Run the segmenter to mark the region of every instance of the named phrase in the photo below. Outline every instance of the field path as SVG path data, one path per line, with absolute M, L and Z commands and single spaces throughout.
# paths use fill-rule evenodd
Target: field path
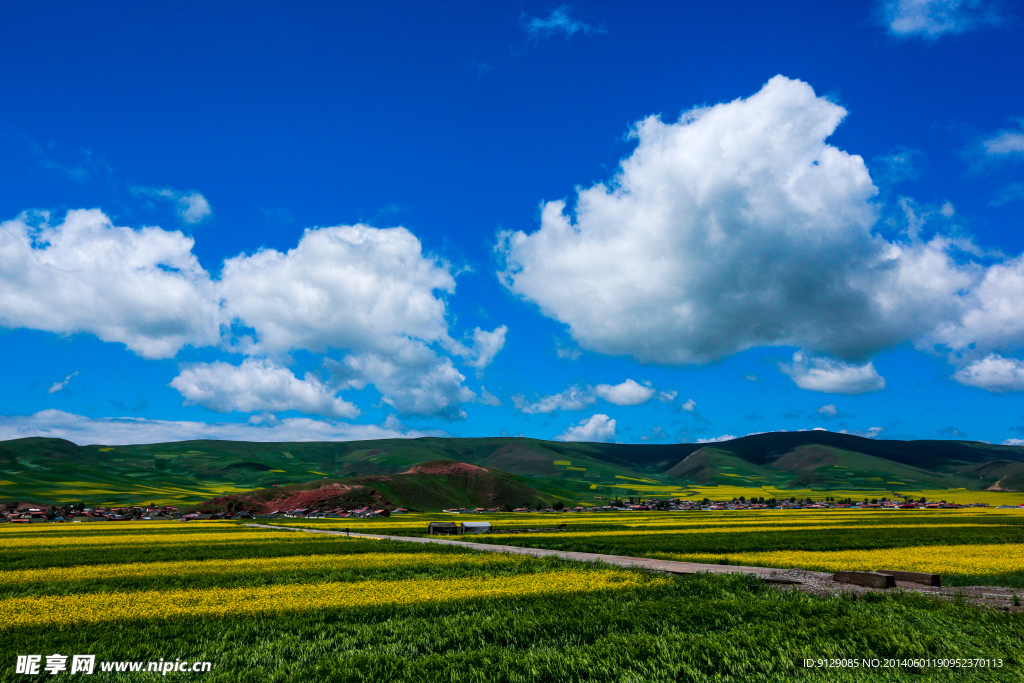
M 741 573 L 752 574 L 770 581 L 773 576 L 783 573 L 788 570 L 773 568 L 696 563 L 593 553 L 566 551 L 492 544 L 467 542 L 434 537 L 410 537 L 387 535 L 352 533 L 336 530 L 276 526 L 260 524 L 247 524 L 243 526 L 261 528 L 333 535 L 349 536 L 355 538 L 364 538 L 459 546 L 487 552 L 496 552 L 518 554 L 540 557 L 553 556 L 568 560 L 584 562 L 600 562 L 622 567 L 641 568 L 675 574 L 692 574 L 700 572 L 719 573 Z M 782 579 L 781 583 L 797 583 Z

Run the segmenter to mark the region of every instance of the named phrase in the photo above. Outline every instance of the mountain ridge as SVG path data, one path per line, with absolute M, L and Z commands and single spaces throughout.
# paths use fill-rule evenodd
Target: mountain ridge
M 42 502 L 150 502 L 149 498 L 190 503 L 234 493 L 306 482 L 326 477 L 333 480 L 403 473 L 419 463 L 442 460 L 462 462 L 512 475 L 542 494 L 569 501 L 583 497 L 642 494 L 646 491 L 667 491 L 693 486 L 771 487 L 782 489 L 846 490 L 1024 490 L 1024 447 L 987 444 L 983 442 L 928 440 L 906 441 L 869 439 L 846 434 L 816 430 L 805 432 L 769 432 L 721 442 L 682 444 L 616 444 L 548 441 L 516 437 L 386 439 L 342 442 L 249 442 L 204 440 L 130 445 L 79 445 L 60 439 L 33 437 L 0 442 L 0 500 L 30 499 Z

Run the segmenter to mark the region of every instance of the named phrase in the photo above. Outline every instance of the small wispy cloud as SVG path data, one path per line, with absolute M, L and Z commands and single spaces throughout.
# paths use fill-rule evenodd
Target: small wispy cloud
M 184 192 L 168 188 L 134 186 L 132 190 L 133 194 L 148 197 L 155 200 L 168 202 L 174 205 L 175 210 L 180 219 L 189 224 L 197 224 L 209 217 L 213 212 L 206 198 L 198 192 Z
M 884 427 L 871 427 L 866 430 L 858 430 L 842 429 L 837 433 L 847 434 L 873 439 L 877 438 L 880 433 L 884 431 Z M 811 431 L 828 431 L 821 428 L 816 428 Z
M 720 436 L 708 438 L 701 438 L 697 439 L 697 443 L 716 443 L 734 440 L 739 437 L 730 434 L 726 434 Z
M 662 441 L 669 438 L 669 434 L 660 426 L 656 426 L 648 433 L 640 436 L 640 442 L 655 441 Z
M 925 167 L 925 158 L 921 151 L 905 147 L 897 147 L 889 152 L 888 154 L 874 157 L 872 161 L 872 176 L 876 181 L 881 182 L 888 186 L 892 186 L 910 180 L 917 179 L 923 175 Z
M 1024 156 L 1024 130 L 1003 129 L 984 139 L 981 143 L 984 153 L 991 157 L 999 157 L 1003 158 Z M 1024 128 L 1023 120 L 1020 127 Z
M 48 395 L 62 391 L 67 385 L 73 377 L 77 376 L 80 372 L 76 371 L 70 374 L 62 381 L 55 382 L 53 385 L 51 385 L 47 391 Z
M 674 390 L 658 392 L 649 382 L 639 383 L 630 378 L 617 385 L 601 384 L 594 386 L 579 384 L 571 386 L 564 391 L 553 395 L 543 396 L 532 402 L 521 394 L 511 397 L 516 409 L 525 414 L 551 413 L 557 411 L 584 410 L 600 399 L 618 406 L 634 406 L 643 404 L 656 397 L 660 402 L 671 403 L 677 394 Z
M 1001 206 L 1004 204 L 1022 199 L 1024 199 L 1024 183 L 1012 183 L 999 189 L 990 204 L 993 206 Z
M 574 361 L 578 359 L 582 353 L 580 349 L 573 344 L 571 340 L 568 341 L 560 339 L 556 337 L 554 342 L 557 357 L 561 359 L 565 359 Z
M 71 151 L 52 141 L 45 145 L 39 143 L 27 135 L 21 134 L 16 137 L 28 146 L 37 162 L 44 168 L 62 173 L 68 180 L 79 183 L 105 178 L 109 180 L 114 173 L 114 169 L 103 159 L 95 155 L 87 148 Z
M 890 34 L 899 37 L 920 37 L 933 40 L 947 34 L 959 34 L 986 25 L 1000 25 L 1004 20 L 990 0 L 888 0 L 880 4 L 880 15 Z
M 301 417 L 279 419 L 273 416 L 258 416 L 248 422 L 233 422 L 211 423 L 192 421 L 175 421 L 125 417 L 92 418 L 53 409 L 47 409 L 28 416 L 0 415 L 0 440 L 38 436 L 66 439 L 78 444 L 137 444 L 167 442 L 176 440 L 209 439 L 273 442 L 290 441 L 345 441 L 402 438 L 417 438 L 423 436 L 446 436 L 445 432 L 406 430 L 391 416 L 380 425 L 350 423 Z
M 478 402 L 484 405 L 493 406 L 498 406 L 502 405 L 501 400 L 496 396 L 492 394 L 481 384 L 481 393 Z
M 596 26 L 571 17 L 569 13 L 571 6 L 566 3 L 553 10 L 547 18 L 534 17 L 524 18 L 523 27 L 531 41 L 549 38 L 560 33 L 570 37 L 578 33 L 589 34 L 607 33 L 603 27 Z

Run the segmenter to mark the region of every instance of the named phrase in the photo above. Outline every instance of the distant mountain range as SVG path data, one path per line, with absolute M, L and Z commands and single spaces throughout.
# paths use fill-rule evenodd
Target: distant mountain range
M 1024 448 L 963 441 L 908 441 L 876 440 L 823 431 L 760 433 L 720 443 L 652 445 L 553 442 L 522 438 L 430 438 L 340 442 L 263 443 L 259 442 L 199 441 L 119 446 L 79 446 L 61 439 L 31 438 L 0 442 L 0 499 L 41 502 L 132 503 L 162 502 L 188 504 L 228 494 L 327 479 L 332 482 L 406 472 L 419 463 L 443 460 L 462 462 L 489 469 L 538 493 L 536 500 L 578 500 L 629 495 L 683 493 L 687 486 L 767 487 L 829 491 L 903 491 L 951 489 L 1024 491 Z

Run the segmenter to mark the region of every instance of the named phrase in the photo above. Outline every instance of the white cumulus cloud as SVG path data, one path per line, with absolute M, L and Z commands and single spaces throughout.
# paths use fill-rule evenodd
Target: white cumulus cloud
M 334 391 L 314 376 L 308 374 L 301 381 L 288 369 L 265 359 L 247 359 L 239 367 L 223 362 L 193 364 L 185 368 L 169 384 L 185 397 L 187 403 L 200 405 L 219 412 L 266 412 L 273 413 L 293 410 L 312 415 L 340 418 L 353 418 L 359 415 L 359 410 L 355 405 L 336 396 Z
M 594 392 L 596 396 L 616 405 L 623 406 L 633 406 L 645 403 L 653 397 L 656 390 L 649 386 L 642 385 L 631 379 L 628 379 L 617 385 L 600 384 L 594 387 Z
M 881 16 L 891 34 L 901 37 L 919 36 L 929 39 L 934 39 L 946 34 L 959 34 L 986 24 L 999 25 L 1003 21 L 993 3 L 988 0 L 887 0 L 881 4 Z
M 815 357 L 808 357 L 799 352 L 794 355 L 792 364 L 784 364 L 780 367 L 801 389 L 827 393 L 852 394 L 860 394 L 878 391 L 885 388 L 885 379 L 879 375 L 871 362 L 861 365 L 853 364 L 829 358 Z
M 877 292 L 880 283 L 893 284 L 899 277 L 902 253 L 871 235 L 877 213 L 871 199 L 876 192 L 863 161 L 824 142 L 847 113 L 843 108 L 815 94 L 808 84 L 778 76 L 752 97 L 689 112 L 673 124 L 652 116 L 638 123 L 632 133 L 639 142 L 612 182 L 579 190 L 573 218 L 562 200 L 544 203 L 539 231 L 502 234 L 499 248 L 507 260 L 501 279 L 513 291 L 539 304 L 543 312 L 569 325 L 573 338 L 584 348 L 615 355 L 629 355 L 642 361 L 673 364 L 707 362 L 753 346 L 787 344 L 843 355 L 864 355 L 901 338 L 908 316 L 905 306 L 887 316 Z
M 386 402 L 406 414 L 462 417 L 458 404 L 475 398 L 451 360 L 434 350 L 433 345 L 465 360 L 465 364 L 482 372 L 504 345 L 507 327 L 502 325 L 489 332 L 476 327 L 465 345 L 449 336 L 445 298 L 456 286 L 449 265 L 423 252 L 420 241 L 405 228 L 380 229 L 362 225 L 307 229 L 295 248 L 283 253 L 269 248 L 225 260 L 220 279 L 212 279 L 193 254 L 194 241 L 180 232 L 153 227 L 117 227 L 101 210 L 73 210 L 55 224 L 46 213 L 28 213 L 0 224 L 0 327 L 44 330 L 61 334 L 90 333 L 105 341 L 121 343 L 144 358 L 170 358 L 185 346 L 224 348 L 250 357 L 241 365 L 209 364 L 202 373 L 195 369 L 182 373 L 176 384 L 190 401 L 235 410 L 276 410 L 278 403 L 311 413 L 335 416 L 353 415 L 354 407 L 326 399 L 332 393 L 309 378 L 298 380 L 282 365 L 293 351 L 308 351 L 347 368 L 346 387 L 376 384 Z M 243 378 L 278 382 L 246 394 Z M 217 380 L 227 382 L 219 390 L 211 384 Z
M 247 353 L 274 355 L 302 349 L 318 353 L 345 352 L 335 369 L 341 369 L 347 386 L 375 385 L 385 402 L 403 414 L 462 419 L 466 415 L 458 405 L 476 398 L 462 383 L 465 378 L 448 358 L 438 354 L 428 346 L 433 342 L 469 358 L 466 364 L 482 370 L 503 346 L 507 328 L 502 325 L 490 333 L 477 328 L 468 347 L 449 337 L 444 294 L 453 292 L 456 285 L 447 265 L 423 253 L 419 240 L 405 228 L 380 229 L 362 225 L 307 229 L 295 248 L 284 253 L 269 248 L 226 260 L 219 285 L 227 315 L 252 332 L 240 345 Z
M 554 439 L 561 441 L 606 442 L 614 439 L 616 430 L 616 421 L 605 414 L 596 414 L 575 425 L 570 426 L 567 430 Z
M 972 349 L 985 350 L 1017 348 L 1024 344 L 1024 316 L 1020 316 L 1020 303 L 1024 298 L 1024 255 L 999 263 L 995 263 L 983 271 L 983 277 L 962 296 L 965 304 L 960 313 L 939 325 L 927 338 L 931 342 L 957 350 Z
M 300 349 L 322 352 L 332 349 L 372 350 L 387 345 L 389 337 L 411 337 L 430 342 L 446 339 L 445 302 L 433 292 L 453 293 L 456 284 L 446 265 L 423 255 L 419 240 L 405 228 L 380 229 L 362 225 L 307 229 L 296 247 L 283 254 L 271 248 L 225 260 L 220 283 L 227 314 L 256 333 L 250 351 L 274 353 Z
M 341 363 L 351 374 L 347 385 L 358 386 L 364 382 L 372 383 L 382 395 L 382 400 L 402 414 L 457 420 L 466 418 L 466 413 L 459 407 L 463 403 L 473 401 L 476 397 L 472 391 L 462 385 L 465 378 L 454 366 L 450 359 L 442 357 L 422 343 L 409 341 L 396 343 L 386 350 L 348 355 Z
M 192 252 L 193 240 L 180 232 L 151 227 L 137 229 L 116 226 L 102 211 L 95 210 L 69 210 L 62 222 L 51 225 L 47 214 L 26 214 L 0 224 L 0 325 L 11 328 L 27 328 L 67 334 L 83 332 L 92 334 L 105 341 L 124 343 L 129 349 L 146 358 L 172 358 L 184 345 L 201 346 L 219 344 L 222 318 L 212 282 Z
M 1024 257 L 1010 258 L 980 250 L 969 238 L 938 235 L 929 223 L 946 226 L 957 211 L 948 201 L 933 211 L 921 211 L 910 198 L 899 201 L 906 226 L 894 241 L 874 232 L 879 216 L 875 189 L 863 160 L 825 142 L 847 113 L 841 106 L 815 94 L 808 84 L 776 75 L 754 96 L 690 111 L 671 124 L 652 116 L 637 123 L 632 133 L 638 143 L 611 181 L 578 190 L 571 211 L 565 200 L 544 203 L 536 232 L 502 232 L 497 249 L 506 261 L 499 277 L 511 291 L 539 305 L 543 313 L 566 324 L 579 347 L 606 354 L 631 356 L 639 361 L 673 365 L 710 362 L 749 348 L 782 344 L 803 349 L 812 360 L 789 368 L 799 387 L 853 394 L 881 389 L 885 383 L 868 361 L 876 352 L 910 340 L 929 353 L 951 351 L 979 355 L 1024 347 L 1024 323 L 1013 305 L 1024 297 Z
M 958 370 L 953 376 L 956 381 L 967 386 L 971 386 L 994 392 L 1007 392 L 1024 391 L 1024 361 L 995 354 L 991 354 Z

